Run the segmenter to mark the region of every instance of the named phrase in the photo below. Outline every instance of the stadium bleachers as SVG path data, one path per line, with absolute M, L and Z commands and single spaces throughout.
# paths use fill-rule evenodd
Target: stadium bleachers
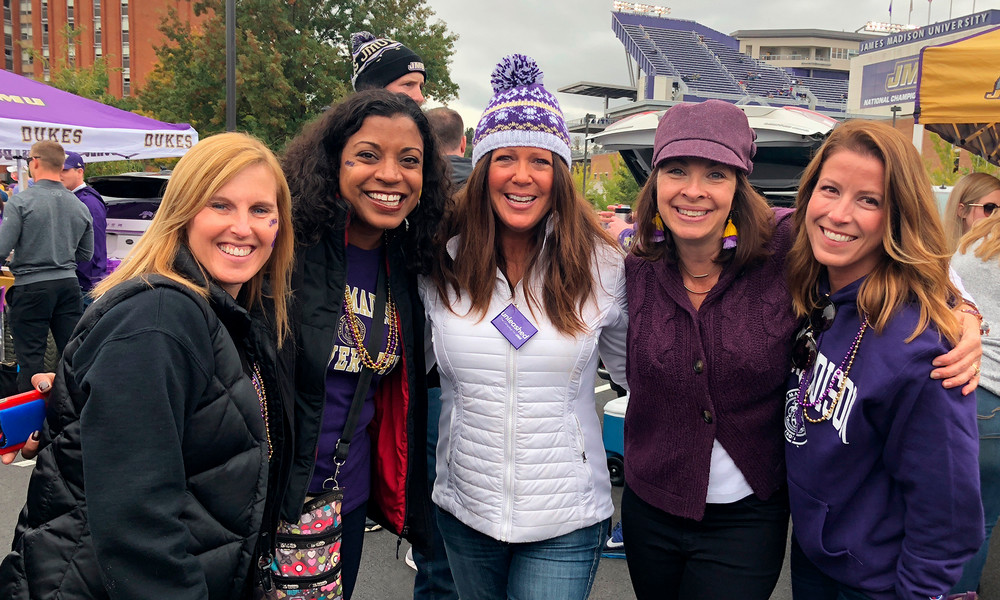
M 648 74 L 669 76 L 682 80 L 687 87 L 689 96 L 717 97 L 754 103 L 809 106 L 810 94 L 817 100 L 817 109 L 839 112 L 846 106 L 848 83 L 846 79 L 795 76 L 785 70 L 739 52 L 737 40 L 692 21 L 676 19 L 649 19 L 642 22 L 620 17 L 614 12 L 613 30 Z

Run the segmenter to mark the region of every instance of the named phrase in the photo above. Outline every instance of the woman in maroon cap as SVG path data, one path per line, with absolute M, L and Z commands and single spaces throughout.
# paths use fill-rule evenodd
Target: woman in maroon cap
M 793 240 L 791 210 L 771 208 L 749 182 L 756 137 L 743 111 L 729 103 L 712 100 L 697 104 L 680 104 L 667 111 L 656 130 L 653 160 L 655 168 L 637 200 L 635 245 L 626 265 L 630 320 L 627 365 L 631 395 L 625 422 L 625 488 L 622 504 L 622 523 L 630 575 L 637 598 L 734 598 L 767 600 L 781 571 L 789 522 L 782 433 L 784 400 L 794 334 L 798 323 L 784 276 L 786 255 Z M 968 382 L 979 353 L 977 334 L 936 362 L 949 365 L 930 374 L 951 388 Z M 970 317 L 965 331 L 978 333 L 978 323 Z

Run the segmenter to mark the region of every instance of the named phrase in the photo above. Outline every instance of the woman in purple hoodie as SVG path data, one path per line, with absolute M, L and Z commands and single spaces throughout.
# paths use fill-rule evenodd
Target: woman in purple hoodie
M 878 122 L 851 121 L 836 128 L 803 175 L 796 203 L 795 241 L 788 255 L 789 286 L 796 314 L 807 318 L 793 349 L 793 373 L 786 398 L 785 427 L 788 490 L 793 523 L 792 562 L 793 596 L 800 600 L 942 598 L 960 575 L 963 563 L 978 549 L 984 534 L 979 489 L 976 399 L 927 379 L 932 360 L 948 350 L 959 338 L 959 325 L 947 300 L 960 298 L 948 275 L 949 255 L 928 180 L 916 150 L 897 130 Z

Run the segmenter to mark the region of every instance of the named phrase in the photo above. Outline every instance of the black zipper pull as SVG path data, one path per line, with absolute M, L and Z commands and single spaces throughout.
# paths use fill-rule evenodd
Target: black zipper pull
M 273 588 L 273 582 L 271 576 L 271 571 L 270 567 L 273 561 L 272 556 L 262 554 L 258 560 L 258 576 L 261 588 L 267 593 L 271 592 Z

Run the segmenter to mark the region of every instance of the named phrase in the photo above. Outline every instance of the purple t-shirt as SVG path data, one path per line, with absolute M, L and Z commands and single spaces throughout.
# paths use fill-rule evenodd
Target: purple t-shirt
M 326 401 L 320 433 L 316 464 L 310 486 L 310 494 L 324 492 L 323 482 L 334 473 L 333 454 L 343 429 L 357 386 L 361 364 L 354 342 L 346 307 L 342 307 L 337 334 L 326 377 Z M 370 488 L 370 467 L 371 443 L 366 429 L 374 415 L 374 391 L 382 377 L 398 364 L 398 342 L 396 355 L 389 367 L 373 374 L 346 462 L 340 469 L 337 482 L 344 491 L 343 514 L 353 510 L 367 500 Z M 371 326 L 381 249 L 367 250 L 347 245 L 347 285 L 351 290 L 354 313 L 362 323 L 358 333 L 367 339 Z M 384 323 L 381 346 L 384 351 L 388 338 L 389 325 Z

